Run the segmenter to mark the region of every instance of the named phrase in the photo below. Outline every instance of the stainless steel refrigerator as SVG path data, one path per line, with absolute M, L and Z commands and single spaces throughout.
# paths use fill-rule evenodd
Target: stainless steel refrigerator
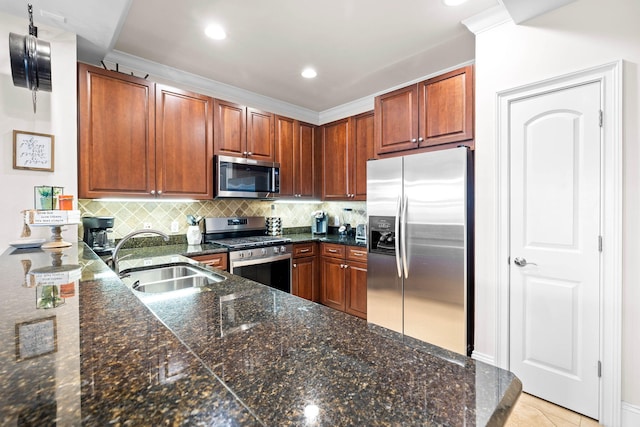
M 369 161 L 367 165 L 367 205 L 369 244 L 367 283 L 367 318 L 369 322 L 461 354 L 470 355 L 472 349 L 473 327 L 473 239 L 472 154 L 465 146 L 457 148 L 386 159 Z

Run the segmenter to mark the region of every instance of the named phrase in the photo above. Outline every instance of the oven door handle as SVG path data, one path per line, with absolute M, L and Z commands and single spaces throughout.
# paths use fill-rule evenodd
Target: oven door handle
M 287 253 L 289 254 L 271 256 L 263 258 L 250 259 L 246 260 L 240 259 L 230 261 L 230 273 L 233 273 L 233 268 L 238 267 L 260 264 L 265 264 L 281 260 L 292 259 L 292 253 Z

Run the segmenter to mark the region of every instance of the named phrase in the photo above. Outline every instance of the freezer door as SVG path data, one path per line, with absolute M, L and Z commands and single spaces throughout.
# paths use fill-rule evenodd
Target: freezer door
M 406 266 L 404 285 L 404 334 L 465 355 L 467 351 L 466 270 L 466 217 L 467 149 L 459 148 L 409 156 L 404 159 L 404 193 L 403 204 L 406 233 L 402 236 L 406 250 L 405 260 Z
M 368 242 L 369 248 L 367 272 L 367 321 L 402 334 L 403 314 L 402 287 L 402 280 L 398 273 L 399 260 L 396 256 L 396 231 L 399 226 L 399 210 L 402 197 L 402 157 L 371 161 L 367 162 L 367 212 L 369 221 L 368 234 Z M 372 238 L 377 240 L 372 243 Z

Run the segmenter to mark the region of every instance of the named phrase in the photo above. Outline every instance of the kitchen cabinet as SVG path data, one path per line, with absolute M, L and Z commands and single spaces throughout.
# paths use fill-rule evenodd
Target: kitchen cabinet
M 213 99 L 207 96 L 157 84 L 156 89 L 156 98 L 155 102 L 156 112 L 156 191 L 159 196 L 173 196 L 194 199 L 213 199 L 213 193 L 213 124 L 212 117 Z
M 213 254 L 207 254 L 203 255 L 191 256 L 189 258 L 204 264 L 208 266 L 226 271 L 228 271 L 228 257 L 227 253 L 215 253 Z
M 369 112 L 343 119 L 322 126 L 322 200 L 366 200 L 366 161 L 373 157 L 374 118 L 373 112 Z
M 381 155 L 447 144 L 456 144 L 468 140 L 467 144 L 473 149 L 474 101 L 474 85 L 473 66 L 466 66 L 416 84 L 375 97 L 375 153 Z
M 317 254 L 318 243 L 313 242 L 293 244 L 292 282 L 292 294 L 312 301 L 319 301 L 319 262 Z
M 275 161 L 280 164 L 280 189 L 279 198 L 314 198 L 315 194 L 314 181 L 316 163 L 314 158 L 315 148 L 315 126 L 282 116 L 275 116 Z
M 211 199 L 213 195 L 213 166 L 210 160 L 213 153 L 212 98 L 206 96 L 161 85 L 136 77 L 79 63 L 78 68 L 79 127 L 78 168 L 79 198 L 123 197 L 176 197 L 196 199 Z
M 366 319 L 366 291 L 367 269 L 367 253 L 365 248 L 326 243 L 321 243 L 321 303 L 338 310 Z
M 255 160 L 274 161 L 275 157 L 274 136 L 274 115 L 260 110 L 221 100 L 216 99 L 214 103 L 214 138 L 215 154 L 250 158 Z

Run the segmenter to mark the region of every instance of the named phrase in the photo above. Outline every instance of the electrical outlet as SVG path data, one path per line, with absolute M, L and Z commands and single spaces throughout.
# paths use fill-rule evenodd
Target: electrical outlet
M 172 233 L 177 233 L 179 230 L 179 222 L 177 221 L 172 221 L 171 223 L 171 227 L 170 229 Z
M 152 224 L 149 222 L 144 222 L 143 225 L 143 229 L 150 229 L 152 228 Z

